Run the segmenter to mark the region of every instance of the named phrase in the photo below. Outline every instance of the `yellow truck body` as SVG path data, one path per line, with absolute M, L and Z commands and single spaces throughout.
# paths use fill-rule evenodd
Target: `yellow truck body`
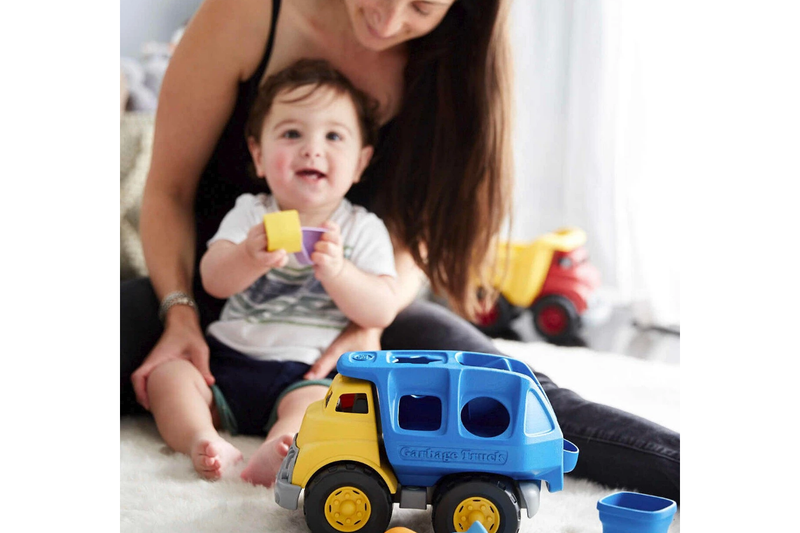
M 299 456 L 295 465 L 291 482 L 301 487 L 305 487 L 313 475 L 327 464 L 348 461 L 359 462 L 368 466 L 381 476 L 391 494 L 396 494 L 398 483 L 396 476 L 380 450 L 379 435 L 376 420 L 376 409 L 370 382 L 338 375 L 334 378 L 326 398 L 310 405 L 307 409 L 301 429 L 297 436 L 297 446 L 304 451 Z M 354 405 L 361 401 L 365 402 L 363 412 L 354 411 Z

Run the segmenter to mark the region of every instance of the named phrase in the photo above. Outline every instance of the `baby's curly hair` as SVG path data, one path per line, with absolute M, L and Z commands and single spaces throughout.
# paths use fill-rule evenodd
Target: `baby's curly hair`
M 374 146 L 377 140 L 378 128 L 377 110 L 378 102 L 370 96 L 356 87 L 327 61 L 320 59 L 301 59 L 284 69 L 270 76 L 260 88 L 250 112 L 245 130 L 246 137 L 253 137 L 256 141 L 260 141 L 264 121 L 270 110 L 275 98 L 280 92 L 306 86 L 313 86 L 311 92 L 292 102 L 301 101 L 308 97 L 321 87 L 332 88 L 336 93 L 348 95 L 354 104 L 364 146 Z

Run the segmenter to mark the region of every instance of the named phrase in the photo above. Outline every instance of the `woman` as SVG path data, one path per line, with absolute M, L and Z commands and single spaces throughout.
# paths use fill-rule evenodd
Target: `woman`
M 483 258 L 508 211 L 511 182 L 509 127 L 510 88 L 505 0 L 265 0 L 206 0 L 193 18 L 175 52 L 163 82 L 157 114 L 153 156 L 143 202 L 140 228 L 151 279 L 124 283 L 121 292 L 121 379 L 123 412 L 131 412 L 137 401 L 147 408 L 146 381 L 153 368 L 173 358 L 190 359 L 210 385 L 213 381 L 202 331 L 219 313 L 222 302 L 204 294 L 196 268 L 206 242 L 240 193 L 260 191 L 258 182 L 249 178 L 244 122 L 257 86 L 268 75 L 303 57 L 325 58 L 380 103 L 381 139 L 367 176 L 347 197 L 380 213 L 393 235 L 401 291 L 400 308 L 410 303 L 386 331 L 348 327 L 312 368 L 309 377 L 326 376 L 343 351 L 377 349 L 444 349 L 497 352 L 491 342 L 467 322 L 435 304 L 414 300 L 425 275 L 436 292 L 447 295 L 456 310 L 467 317 L 476 309 L 475 288 L 470 282 L 481 274 Z M 581 459 L 574 473 L 607 484 L 679 499 L 679 435 L 633 415 L 588 402 L 537 374 L 556 412 L 566 437 L 581 447 Z M 160 304 L 164 329 L 157 316 Z

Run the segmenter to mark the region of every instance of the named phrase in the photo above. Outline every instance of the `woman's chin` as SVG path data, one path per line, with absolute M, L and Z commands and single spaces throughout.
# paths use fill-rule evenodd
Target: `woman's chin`
M 363 47 L 376 52 L 382 52 L 394 48 L 406 41 L 405 39 L 396 35 L 389 37 L 382 37 L 375 32 L 363 19 L 360 26 L 360 31 L 354 32 L 358 41 Z
M 390 49 L 398 45 L 399 43 L 393 40 L 387 39 L 376 39 L 370 35 L 359 37 L 359 43 L 365 48 L 374 52 L 382 52 Z

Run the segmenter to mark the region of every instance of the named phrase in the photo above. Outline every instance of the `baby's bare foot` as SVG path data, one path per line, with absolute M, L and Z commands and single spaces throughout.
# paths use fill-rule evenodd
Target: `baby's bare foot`
M 292 443 L 293 438 L 289 435 L 283 435 L 267 441 L 261 445 L 254 455 L 250 459 L 246 467 L 241 475 L 242 479 L 256 485 L 262 485 L 268 487 L 272 486 L 274 483 L 283 458 L 287 455 L 289 447 Z
M 202 439 L 197 442 L 192 448 L 191 458 L 196 471 L 203 477 L 210 480 L 215 480 L 220 478 L 224 470 L 242 460 L 242 453 L 236 448 L 222 438 L 216 440 Z

